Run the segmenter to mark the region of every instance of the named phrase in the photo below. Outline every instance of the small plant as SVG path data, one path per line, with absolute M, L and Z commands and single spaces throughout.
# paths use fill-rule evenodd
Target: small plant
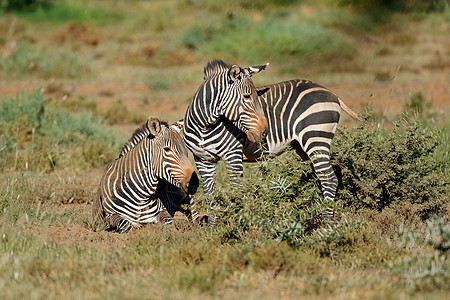
M 427 109 L 430 105 L 426 100 L 422 93 L 421 92 L 411 93 L 406 105 L 405 103 L 405 111 L 408 112 L 423 112 L 426 107 Z
M 287 182 L 288 178 L 286 177 L 283 178 L 279 176 L 276 180 L 270 181 L 270 184 L 273 186 L 269 187 L 274 190 L 283 195 L 287 195 L 289 190 L 289 188 L 291 185 L 292 184 Z
M 384 82 L 391 81 L 392 81 L 394 77 L 388 72 L 376 72 L 374 75 L 374 81 Z
M 81 75 L 89 73 L 89 66 L 81 61 L 79 57 L 73 53 L 62 50 L 60 50 L 55 53 L 51 53 L 47 50 L 33 47 L 27 42 L 21 42 L 9 55 L 0 59 L 0 70 L 6 75 L 13 77 L 20 77 L 32 75 L 37 76 L 42 76 L 48 78 L 75 78 Z
M 115 133 L 103 125 L 101 119 L 95 118 L 87 112 L 76 114 L 70 113 L 52 103 L 45 100 L 41 90 L 31 94 L 23 94 L 12 97 L 3 97 L 0 108 L 0 150 L 0 168 L 4 169 L 9 167 L 18 168 L 43 168 L 51 172 L 56 168 L 63 167 L 68 164 L 77 162 L 82 167 L 86 161 L 93 166 L 113 159 L 121 146 Z
M 53 4 L 53 0 L 12 0 L 14 1 L 8 0 L 0 0 L 0 11 L 9 12 L 27 12 L 32 11 L 40 7 L 44 8 L 48 8 Z
M 358 248 L 358 244 L 363 243 L 363 230 L 367 223 L 360 221 L 353 221 L 351 222 L 343 222 L 325 225 L 319 228 L 313 232 L 302 241 L 304 247 L 306 246 L 312 249 L 323 257 L 335 257 L 343 253 L 348 253 L 352 251 L 356 248 Z
M 390 265 L 391 269 L 401 273 L 403 281 L 406 287 L 414 291 L 420 291 L 422 290 L 429 291 L 434 289 L 445 288 L 450 277 L 448 272 L 450 265 L 449 248 L 450 250 L 450 226 L 447 219 L 440 218 L 432 218 L 428 220 L 423 228 L 414 229 L 408 228 L 401 224 L 396 237 L 390 242 L 405 253 L 403 257 Z
M 100 113 L 110 124 L 131 123 L 139 124 L 145 121 L 146 117 L 145 113 L 130 112 L 125 104 L 121 99 L 117 99 L 104 111 Z
M 170 84 L 168 80 L 164 78 L 157 78 L 153 80 L 147 85 L 152 89 L 155 90 L 166 90 L 170 88 Z

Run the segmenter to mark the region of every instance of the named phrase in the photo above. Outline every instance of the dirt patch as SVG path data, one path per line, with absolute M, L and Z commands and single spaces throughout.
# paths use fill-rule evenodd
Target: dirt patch
M 70 226 L 49 226 L 49 233 L 50 239 L 56 243 L 63 243 L 73 245 L 85 244 L 83 245 L 94 244 L 109 249 L 120 249 L 124 248 L 127 240 L 127 235 L 109 232 L 105 231 L 95 232 L 82 226 L 76 225 Z
M 95 245 L 109 250 L 118 249 L 122 249 L 126 246 L 126 242 L 128 238 L 128 235 L 104 231 L 95 232 L 83 226 L 76 224 L 70 224 L 72 225 L 63 226 L 51 225 L 47 227 L 43 227 L 29 228 L 28 233 L 39 236 L 49 241 L 51 241 L 57 244 L 63 244 L 73 246 L 81 245 L 84 246 Z

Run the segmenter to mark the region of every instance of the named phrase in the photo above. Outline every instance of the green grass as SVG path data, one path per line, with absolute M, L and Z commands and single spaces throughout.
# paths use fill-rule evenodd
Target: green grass
M 353 42 L 339 32 L 325 27 L 314 19 L 306 17 L 302 18 L 292 15 L 286 10 L 276 10 L 265 15 L 262 21 L 255 22 L 245 14 L 241 13 L 230 16 L 221 16 L 219 20 L 212 24 L 208 22 L 195 25 L 189 29 L 181 36 L 180 41 L 184 46 L 195 50 L 198 55 L 209 57 L 224 57 L 229 59 L 238 57 L 252 63 L 263 62 L 269 60 L 280 63 L 287 60 L 305 63 L 313 61 L 328 60 L 347 60 L 357 55 L 357 49 Z M 242 46 L 246 44 L 244 52 Z
M 282 243 L 268 241 L 263 244 L 230 244 L 219 241 L 216 230 L 205 228 L 174 229 L 161 226 L 155 226 L 127 236 L 123 246 L 106 250 L 96 243 L 62 244 L 49 241 L 42 237 L 29 234 L 25 230 L 20 232 L 2 222 L 0 226 L 0 250 L 3 258 L 1 268 L 6 298 L 15 298 L 33 294 L 42 297 L 58 298 L 62 296 L 70 298 L 115 297 L 147 298 L 150 293 L 156 297 L 169 297 L 175 299 L 206 297 L 220 298 L 225 294 L 229 297 L 237 297 L 244 294 L 251 298 L 261 297 L 261 290 L 265 291 L 265 297 L 279 297 L 288 291 L 292 298 L 319 295 L 323 297 L 344 296 L 351 290 L 368 296 L 417 297 L 425 293 L 432 297 L 441 297 L 448 287 L 448 255 L 438 250 L 424 239 L 407 230 L 399 230 L 394 238 L 388 240 L 379 233 L 359 232 L 352 237 L 347 234 L 345 241 L 353 240 L 352 248 L 335 248 L 336 255 L 331 259 L 321 254 L 334 244 L 339 244 L 339 239 L 331 235 L 321 240 L 322 244 L 311 247 L 306 244 L 300 251 Z M 427 231 L 449 233 L 448 225 L 440 221 L 427 224 Z M 41 224 L 40 228 L 46 232 L 52 229 Z M 45 288 L 41 282 L 48 282 Z M 68 282 L 71 288 L 67 290 Z
M 83 61 L 80 57 L 73 52 L 61 49 L 55 51 L 51 51 L 45 48 L 31 45 L 27 42 L 21 42 L 11 53 L 4 57 L 0 58 L 0 71 L 3 78 L 14 79 L 33 76 L 43 78 L 77 78 L 90 72 L 90 68 L 88 63 Z
M 42 298 L 49 299 L 73 298 L 230 299 L 376 298 L 442 299 L 448 295 L 450 283 L 449 236 L 450 157 L 448 112 L 433 101 L 441 97 L 443 76 L 447 51 L 442 45 L 450 10 L 415 13 L 387 11 L 382 19 L 378 11 L 366 12 L 344 5 L 337 7 L 333 1 L 234 1 L 224 5 L 223 1 L 80 1 L 64 0 L 46 9 L 2 12 L 0 22 L 0 75 L 5 95 L 20 92 L 15 96 L 3 96 L 0 105 L 0 292 L 2 299 Z M 335 205 L 338 215 L 335 223 L 324 222 L 320 216 L 322 208 L 320 186 L 309 162 L 302 162 L 293 151 L 253 164 L 246 164 L 241 187 L 232 189 L 223 163 L 219 163 L 217 200 L 219 221 L 217 227 L 199 226 L 178 218 L 173 226 L 152 226 L 126 235 L 95 230 L 90 211 L 103 168 L 116 157 L 135 124 L 145 121 L 149 112 L 176 118 L 201 82 L 203 64 L 214 56 L 243 66 L 270 61 L 272 65 L 254 81 L 268 83 L 300 76 L 324 84 L 339 85 L 343 98 L 365 102 L 373 92 L 375 106 L 388 92 L 391 100 L 387 105 L 390 120 L 383 125 L 381 111 L 366 116 L 366 121 L 350 130 L 340 125 L 332 146 L 332 163 L 340 182 Z M 84 36 L 69 32 L 72 26 L 96 37 L 96 43 L 83 42 Z M 26 93 L 32 88 L 45 87 L 45 92 Z M 413 86 L 418 82 L 431 89 Z M 195 198 L 204 199 L 200 189 Z M 395 72 L 401 62 L 403 71 Z
M 368 121 L 356 129 L 339 129 L 334 142 L 332 160 L 341 184 L 337 198 L 338 218 L 333 224 L 321 220 L 321 192 L 309 162 L 302 163 L 292 150 L 272 159 L 264 159 L 256 164 L 246 164 L 241 188 L 231 189 L 222 164 L 218 174 L 219 188 L 215 198 L 219 205 L 217 227 L 200 226 L 178 219 L 173 226 L 150 226 L 142 230 L 123 235 L 105 232 L 94 232 L 87 204 L 92 202 L 102 166 L 98 165 L 75 171 L 78 167 L 63 164 L 49 172 L 44 165 L 36 164 L 28 169 L 16 168 L 0 177 L 0 269 L 7 299 L 34 295 L 38 297 L 98 298 L 111 297 L 144 298 L 151 295 L 176 299 L 207 297 L 282 297 L 287 292 L 293 298 L 312 296 L 338 297 L 364 293 L 367 297 L 440 297 L 448 292 L 450 232 L 448 220 L 448 146 L 441 142 L 448 138 L 445 131 L 428 127 L 415 118 L 407 118 L 393 131 L 383 130 Z M 116 149 L 103 125 L 82 118 L 90 130 L 79 127 L 76 115 L 65 115 L 63 109 L 45 101 L 40 92 L 12 99 L 3 99 L 1 111 L 3 135 L 22 122 L 24 128 L 35 128 L 35 143 L 49 135 L 66 151 L 76 144 L 85 151 L 89 144 L 86 140 L 97 139 L 105 143 L 106 149 Z M 64 115 L 66 129 L 53 128 L 59 121 L 47 123 L 57 112 Z M 77 140 L 65 140 L 64 132 L 73 128 L 80 132 Z M 74 158 L 84 166 L 95 156 L 88 156 L 83 164 L 82 157 Z M 11 134 L 11 140 L 15 142 L 20 135 Z M 376 189 L 392 192 L 383 196 Z M 2 170 L 11 170 L 11 166 L 3 165 Z M 40 157 L 38 152 L 29 155 Z
M 122 21 L 124 17 L 123 14 L 116 10 L 112 10 L 99 5 L 97 3 L 90 1 L 47 1 L 46 5 L 36 5 L 19 9 L 14 9 L 10 11 L 21 18 L 34 22 L 51 22 L 58 23 L 70 21 L 82 22 L 91 21 L 100 24 L 108 24 Z
M 2 169 L 12 168 L 17 169 L 50 170 L 77 165 L 81 167 L 86 167 L 86 165 L 100 166 L 111 160 L 115 155 L 113 149 L 117 150 L 123 145 L 119 144 L 117 134 L 105 126 L 99 118 L 94 117 L 87 112 L 83 113 L 73 114 L 45 100 L 42 92 L 37 91 L 32 94 L 21 94 L 14 97 L 6 97 L 2 99 L 0 110 L 0 144 L 0 161 Z

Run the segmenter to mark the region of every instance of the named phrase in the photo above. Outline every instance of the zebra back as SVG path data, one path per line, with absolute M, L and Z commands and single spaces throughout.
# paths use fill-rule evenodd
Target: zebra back
M 322 139 L 326 140 L 323 149 L 329 151 L 329 145 L 334 135 L 335 130 L 340 117 L 340 104 L 339 99 L 336 95 L 326 88 L 311 81 L 295 79 L 257 88 L 261 95 L 257 98 L 260 102 L 268 122 L 269 129 L 266 139 L 271 153 L 276 154 L 283 150 L 290 143 L 295 140 L 300 144 L 307 154 L 314 147 L 319 145 Z

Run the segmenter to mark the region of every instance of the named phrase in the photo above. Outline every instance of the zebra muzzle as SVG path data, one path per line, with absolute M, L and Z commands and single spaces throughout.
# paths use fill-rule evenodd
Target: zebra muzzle
M 194 195 L 196 192 L 198 188 L 199 184 L 199 180 L 197 175 L 195 171 L 192 168 L 192 172 L 191 170 L 190 175 L 186 176 L 180 183 L 179 181 L 180 187 L 184 193 L 191 195 Z
M 247 132 L 247 136 L 250 141 L 254 143 L 257 143 L 262 141 L 266 136 L 268 131 L 267 126 L 262 125 L 256 130 L 250 130 Z M 266 123 L 267 125 L 267 122 Z

